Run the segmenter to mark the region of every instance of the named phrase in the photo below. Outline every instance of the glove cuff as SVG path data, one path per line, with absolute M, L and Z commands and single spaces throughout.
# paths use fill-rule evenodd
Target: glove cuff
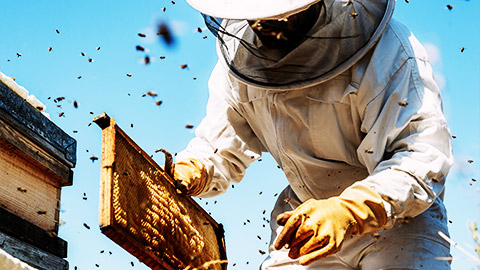
M 383 228 L 384 228 L 387 222 L 387 216 L 381 196 L 372 189 L 366 184 L 357 182 L 343 191 L 338 197 L 350 212 L 354 221 L 355 225 L 352 232 L 353 235 L 359 235 Z

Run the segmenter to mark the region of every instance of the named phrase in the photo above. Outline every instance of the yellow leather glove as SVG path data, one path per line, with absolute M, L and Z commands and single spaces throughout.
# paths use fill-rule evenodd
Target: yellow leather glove
M 380 196 L 366 185 L 361 183 L 358 183 L 346 189 L 338 196 L 322 200 L 309 199 L 293 211 L 284 212 L 277 217 L 277 224 L 284 226 L 275 243 L 275 248 L 280 249 L 285 246 L 290 249 L 289 253 L 289 257 L 293 259 L 300 258 L 298 262 L 302 265 L 306 265 L 339 251 L 344 240 L 351 235 L 358 235 L 379 229 L 385 226 L 387 219 L 385 210 Z
M 174 173 L 175 187 L 182 193 L 188 195 L 194 196 L 198 195 L 202 192 L 205 187 L 207 183 L 207 171 L 205 167 L 202 162 L 197 159 L 187 159 L 175 163 L 174 169 Z

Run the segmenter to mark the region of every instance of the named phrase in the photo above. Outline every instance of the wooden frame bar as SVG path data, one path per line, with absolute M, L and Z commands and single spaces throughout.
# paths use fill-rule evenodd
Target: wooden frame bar
M 115 120 L 103 114 L 93 120 L 102 128 L 102 148 L 99 221 L 101 232 L 153 269 L 175 269 L 196 268 L 209 263 L 209 269 L 226 269 L 226 257 L 223 228 L 191 198 L 177 193 L 173 184 L 173 179 L 119 127 L 115 124 Z

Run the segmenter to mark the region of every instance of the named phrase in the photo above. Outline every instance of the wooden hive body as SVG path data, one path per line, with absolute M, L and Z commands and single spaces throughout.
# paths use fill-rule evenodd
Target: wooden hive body
M 218 224 L 194 201 L 189 197 L 177 194 L 170 176 L 148 155 L 137 145 L 106 115 L 102 115 L 95 120 L 102 128 L 102 160 L 100 196 L 100 227 L 102 232 L 115 242 L 153 269 L 192 269 L 210 264 L 209 269 L 226 269 L 225 259 L 226 257 L 222 227 Z
M 56 236 L 58 232 L 59 220 L 61 187 L 72 185 L 73 177 L 73 168 L 76 162 L 76 141 L 64 132 L 44 115 L 8 86 L 4 83 L 3 76 L 0 82 L 0 242 L 4 243 L 0 248 L 14 256 L 40 269 L 63 269 L 68 268 L 68 263 L 64 259 L 67 255 L 67 243 Z M 9 83 L 14 86 L 18 85 Z

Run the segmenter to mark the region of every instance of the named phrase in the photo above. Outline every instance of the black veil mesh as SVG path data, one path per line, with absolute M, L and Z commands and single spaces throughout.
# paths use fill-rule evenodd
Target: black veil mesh
M 349 0 L 324 0 L 320 2 L 323 6 L 314 26 L 306 35 L 302 42 L 292 49 L 280 48 L 273 48 L 264 46 L 247 21 L 221 19 L 202 14 L 208 28 L 217 38 L 217 45 L 225 61 L 234 76 L 248 84 L 271 89 L 290 89 L 303 87 L 326 80 L 347 69 L 352 65 L 372 47 L 386 27 L 392 15 L 395 2 L 394 0 Z

